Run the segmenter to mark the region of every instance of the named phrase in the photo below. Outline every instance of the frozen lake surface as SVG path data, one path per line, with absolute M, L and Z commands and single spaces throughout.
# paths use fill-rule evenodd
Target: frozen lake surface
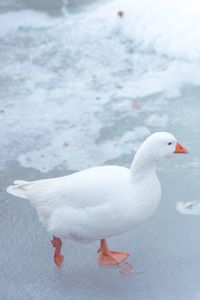
M 200 220 L 198 209 L 192 208 L 189 212 L 179 203 L 176 210 L 177 202 L 200 202 L 199 190 L 200 156 L 199 130 L 200 126 L 199 110 L 200 106 L 200 30 L 199 24 L 200 6 L 198 1 L 158 0 L 91 1 L 87 0 L 66 1 L 2 0 L 0 6 L 0 121 L 0 162 L 1 178 L 0 201 L 0 236 L 1 254 L 0 299 L 71 299 L 92 299 L 179 300 L 200 300 L 199 278 L 200 274 L 200 242 L 199 238 Z M 15 179 L 31 180 L 67 174 L 96 165 L 113 164 L 129 166 L 140 143 L 151 133 L 157 131 L 169 131 L 191 151 L 189 156 L 176 156 L 172 160 L 161 163 L 158 172 L 163 190 L 161 205 L 153 218 L 135 231 L 109 240 L 109 244 L 113 249 L 126 250 L 131 254 L 128 261 L 139 274 L 122 275 L 117 267 L 100 267 L 96 262 L 98 243 L 85 246 L 68 241 L 64 242 L 63 251 L 65 262 L 60 270 L 53 265 L 53 250 L 50 244 L 51 238 L 39 222 L 34 210 L 25 200 L 12 197 L 5 192 L 5 188 Z

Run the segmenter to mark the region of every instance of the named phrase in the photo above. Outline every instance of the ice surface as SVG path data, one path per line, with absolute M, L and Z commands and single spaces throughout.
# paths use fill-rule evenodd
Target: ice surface
M 144 0 L 138 1 L 93 1 L 92 6 L 88 5 L 91 1 L 56 1 L 49 0 L 41 1 L 1 1 L 0 8 L 0 104 L 0 166 L 1 170 L 0 213 L 0 236 L 1 254 L 0 299 L 123 299 L 184 300 L 200 298 L 199 281 L 199 256 L 200 246 L 198 241 L 200 221 L 199 216 L 188 216 L 180 214 L 176 209 L 176 203 L 199 202 L 199 193 L 200 145 L 199 141 L 200 53 L 199 1 Z M 66 174 L 95 165 L 110 164 L 130 165 L 135 151 L 147 135 L 159 130 L 172 132 L 190 151 L 190 155 L 178 157 L 159 165 L 159 175 L 163 189 L 162 203 L 155 217 L 137 230 L 111 240 L 110 245 L 118 250 L 127 250 L 130 254 L 129 263 L 133 265 L 134 271 L 145 273 L 123 277 L 116 267 L 101 268 L 96 264 L 97 243 L 85 246 L 66 241 L 63 250 L 66 261 L 60 270 L 53 265 L 50 237 L 38 221 L 36 214 L 27 202 L 7 195 L 4 189 L 15 179 L 25 179 L 30 180 Z M 120 10 L 125 14 L 121 17 L 117 14 Z
M 2 133 L 3 142 L 0 147 L 0 159 L 2 167 L 6 158 L 14 160 L 17 156 L 21 166 L 37 168 L 42 172 L 47 172 L 56 167 L 64 165 L 73 171 L 96 164 L 101 164 L 108 160 L 115 159 L 123 150 L 124 154 L 130 154 L 137 148 L 138 144 L 149 132 L 149 125 L 160 125 L 163 129 L 168 125 L 169 117 L 164 113 L 158 118 L 159 105 L 154 107 L 154 114 L 148 116 L 141 125 L 140 114 L 144 112 L 148 113 L 148 108 L 143 105 L 136 111 L 131 104 L 141 97 L 163 92 L 167 98 L 180 97 L 182 88 L 187 84 L 198 85 L 200 81 L 198 58 L 196 63 L 181 60 L 182 53 L 178 60 L 158 55 L 151 50 L 156 50 L 156 40 L 152 38 L 151 46 L 143 54 L 143 46 L 138 44 L 137 39 L 134 34 L 134 26 L 139 26 L 138 22 L 134 23 L 132 15 L 147 5 L 145 1 L 141 1 L 143 6 L 131 4 L 127 1 L 121 3 L 114 1 L 74 15 L 69 14 L 64 9 L 61 16 L 53 18 L 42 12 L 27 10 L 2 13 L 0 21 L 0 35 L 2 40 L 0 65 L 3 87 L 0 97 L 8 99 L 2 103 L 1 113 L 5 127 Z M 125 130 L 118 134 L 114 134 L 110 140 L 101 139 L 101 133 L 104 127 L 114 127 L 116 123 L 121 123 L 123 119 L 131 120 L 126 122 L 129 132 L 134 126 L 134 132 L 126 144 L 126 134 Z M 117 13 L 120 8 L 124 10 L 124 17 L 120 19 Z M 126 28 L 133 29 L 132 34 L 127 36 Z M 12 143 L 16 145 L 12 152 L 8 151 Z M 141 42 L 147 38 L 141 34 Z M 177 22 L 184 23 L 180 16 Z M 171 45 L 170 34 L 167 41 Z M 165 55 L 171 55 L 166 49 Z M 163 33 L 165 37 L 165 27 L 163 27 Z M 146 14 L 150 17 L 153 12 Z M 132 11 L 136 5 L 137 10 Z

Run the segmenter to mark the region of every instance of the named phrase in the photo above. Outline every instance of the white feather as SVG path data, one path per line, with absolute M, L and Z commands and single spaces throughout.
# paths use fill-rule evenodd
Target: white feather
M 15 181 L 13 186 L 8 187 L 7 191 L 13 195 L 23 198 L 28 199 L 36 210 L 40 220 L 46 227 L 49 232 L 56 236 L 75 240 L 79 242 L 88 242 L 117 235 L 137 226 L 147 220 L 155 211 L 159 203 L 161 195 L 160 185 L 155 170 L 155 162 L 158 157 L 163 157 L 167 155 L 172 155 L 175 149 L 176 141 L 174 137 L 166 132 L 153 135 L 144 142 L 137 153 L 133 163 L 131 169 L 118 166 L 109 166 L 97 167 L 78 172 L 67 176 L 30 182 L 22 181 Z M 171 146 L 168 146 L 168 142 L 173 142 Z

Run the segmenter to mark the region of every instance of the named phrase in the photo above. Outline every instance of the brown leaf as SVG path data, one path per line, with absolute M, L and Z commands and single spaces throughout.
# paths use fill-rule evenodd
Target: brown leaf
M 120 18 L 122 18 L 124 16 L 124 12 L 121 10 L 119 10 L 118 13 L 117 13 Z

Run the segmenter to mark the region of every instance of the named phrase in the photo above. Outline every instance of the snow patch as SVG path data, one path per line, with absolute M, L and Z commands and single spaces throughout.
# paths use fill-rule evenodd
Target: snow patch
M 151 49 L 156 51 L 157 53 L 188 60 L 195 61 L 200 59 L 200 46 L 199 42 L 200 36 L 199 18 L 200 12 L 200 4 L 198 0 L 193 0 L 189 1 L 185 0 L 164 0 L 160 1 L 156 0 L 143 0 L 139 1 L 135 0 L 117 0 L 100 7 L 97 16 L 107 20 L 107 27 L 115 32 L 121 32 L 128 38 L 135 41 L 134 42 L 144 49 L 147 50 Z M 116 18 L 116 15 L 119 10 L 123 12 L 123 18 Z
M 191 201 L 187 201 L 185 202 L 177 202 L 177 206 L 176 207 L 178 211 L 182 214 L 191 215 L 200 215 L 200 203 L 195 202 Z
M 6 160 L 17 160 L 25 167 L 32 167 L 44 172 L 60 166 L 65 166 L 73 170 L 84 168 L 96 164 L 101 164 L 125 154 L 130 154 L 150 132 L 169 126 L 171 121 L 167 113 L 160 113 L 173 98 L 181 96 L 182 88 L 189 84 L 200 85 L 199 60 L 199 26 L 196 27 L 199 7 L 196 0 L 191 2 L 172 0 L 159 2 L 155 0 L 127 1 L 116 1 L 94 6 L 90 10 L 71 15 L 66 12 L 56 19 L 38 12 L 30 11 L 9 12 L 1 15 L 0 23 L 1 51 L 0 63 L 2 88 L 0 94 L 2 100 L 0 115 L 5 128 L 1 131 L 0 156 L 1 168 Z M 144 97 L 158 93 L 164 95 L 158 104 L 155 100 L 149 104 Z M 124 13 L 119 16 L 119 9 Z

